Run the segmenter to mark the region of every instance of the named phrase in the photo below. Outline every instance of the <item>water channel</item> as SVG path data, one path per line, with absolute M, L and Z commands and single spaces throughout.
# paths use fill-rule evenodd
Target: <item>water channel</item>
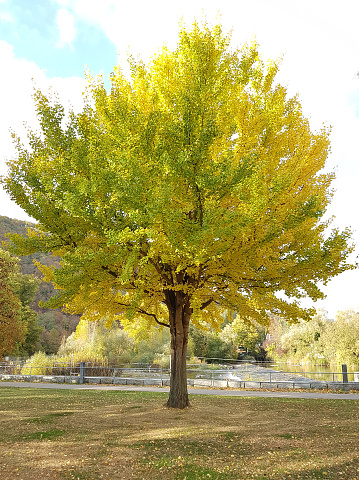
M 200 378 L 220 378 L 250 380 L 250 378 L 265 381 L 271 381 L 274 379 L 286 379 L 300 377 L 310 379 L 317 381 L 343 382 L 342 365 L 336 365 L 296 364 L 290 364 L 278 362 L 258 362 L 242 360 L 240 361 L 232 361 L 227 364 L 219 359 L 210 359 L 219 361 L 211 364 L 205 363 L 199 365 L 191 364 L 187 364 L 187 374 L 189 379 Z M 359 372 L 359 365 L 357 366 L 347 366 L 347 371 L 348 381 L 355 381 L 354 372 Z M 284 376 L 280 374 L 289 374 Z
M 291 364 L 279 362 L 274 363 L 266 362 L 261 363 L 255 363 L 253 364 L 278 371 L 294 373 L 299 373 L 308 378 L 311 378 L 315 380 L 329 381 L 333 381 L 333 374 L 334 376 L 334 381 L 342 381 L 342 365 L 319 365 L 307 363 L 305 364 Z M 359 365 L 353 366 L 347 366 L 348 378 L 349 382 L 354 380 L 353 372 L 359 372 Z

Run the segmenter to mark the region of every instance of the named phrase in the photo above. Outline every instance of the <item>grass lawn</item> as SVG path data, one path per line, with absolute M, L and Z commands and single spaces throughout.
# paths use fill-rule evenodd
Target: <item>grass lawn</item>
M 179 480 L 226 479 L 232 480 L 253 479 L 359 479 L 359 400 L 315 400 L 205 396 L 191 396 L 192 407 L 182 411 L 167 409 L 164 405 L 168 394 L 140 392 L 56 390 L 0 387 L 0 480 L 78 479 L 83 480 L 114 479 Z

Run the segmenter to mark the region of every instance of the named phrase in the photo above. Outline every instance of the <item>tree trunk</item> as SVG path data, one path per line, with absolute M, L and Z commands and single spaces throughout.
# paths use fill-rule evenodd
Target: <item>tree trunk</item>
M 169 309 L 169 316 L 171 336 L 171 365 L 170 392 L 167 406 L 169 407 L 182 409 L 190 405 L 188 397 L 187 384 L 186 358 L 188 339 L 189 326 L 191 311 L 189 307 L 189 302 L 183 292 L 176 292 L 170 291 L 166 297 L 171 300 L 167 302 Z

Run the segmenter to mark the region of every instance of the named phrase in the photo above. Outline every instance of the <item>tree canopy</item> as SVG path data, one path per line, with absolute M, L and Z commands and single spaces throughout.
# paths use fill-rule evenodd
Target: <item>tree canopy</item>
M 219 25 L 213 28 L 195 23 L 191 29 L 181 28 L 177 49 L 170 51 L 165 47 L 147 65 L 130 58 L 131 78 L 127 79 L 120 67 L 116 67 L 110 77 L 111 85 L 107 91 L 101 78 L 91 79 L 83 111 L 66 117 L 64 107 L 55 99 L 36 91 L 35 98 L 41 132 L 29 132 L 29 149 L 15 135 L 18 157 L 9 162 L 9 173 L 2 181 L 9 194 L 25 211 L 39 222 L 38 229 L 25 238 L 14 238 L 15 251 L 28 254 L 40 250 L 62 256 L 61 269 L 43 268 L 44 274 L 61 292 L 48 303 L 52 306 L 65 305 L 70 311 L 79 312 L 92 319 L 107 316 L 110 322 L 116 318 L 127 328 L 156 323 L 170 327 L 172 338 L 172 367 L 170 406 L 188 405 L 184 366 L 189 323 L 220 325 L 224 307 L 264 323 L 269 311 L 293 320 L 309 317 L 312 311 L 301 308 L 298 300 L 306 295 L 315 300 L 324 297 L 317 285 L 350 268 L 347 258 L 352 249 L 349 230 L 328 232 L 329 221 L 321 221 L 332 196 L 330 185 L 335 175 L 322 172 L 329 150 L 329 129 L 312 132 L 297 97 L 288 98 L 284 87 L 275 82 L 278 62 L 262 62 L 256 43 L 232 52 L 229 37 L 223 34 Z M 277 292 L 284 292 L 291 301 L 282 298 Z

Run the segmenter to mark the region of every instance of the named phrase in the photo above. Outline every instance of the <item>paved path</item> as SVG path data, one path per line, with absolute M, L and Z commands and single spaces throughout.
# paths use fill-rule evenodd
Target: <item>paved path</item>
M 244 397 L 265 397 L 286 398 L 309 399 L 334 399 L 355 400 L 359 401 L 359 394 L 345 393 L 331 393 L 309 392 L 283 391 L 272 391 L 226 390 L 204 389 L 198 389 L 188 388 L 189 395 L 194 395 L 198 394 L 205 395 L 210 395 Z M 0 387 L 40 388 L 47 389 L 62 389 L 85 390 L 127 391 L 135 391 L 169 393 L 169 387 L 153 387 L 106 385 L 94 385 L 86 384 L 82 385 L 74 384 L 36 383 L 31 382 L 0 382 Z

